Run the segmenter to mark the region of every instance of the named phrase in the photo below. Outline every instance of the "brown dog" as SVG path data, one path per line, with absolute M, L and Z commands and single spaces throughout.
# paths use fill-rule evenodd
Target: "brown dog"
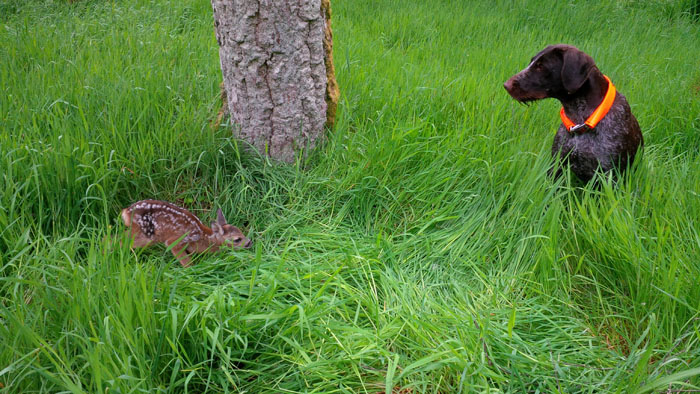
M 583 181 L 588 182 L 599 169 L 605 172 L 616 167 L 623 172 L 633 161 L 636 153 L 643 144 L 642 133 L 625 97 L 614 89 L 614 85 L 599 70 L 590 56 L 572 46 L 559 44 L 549 46 L 534 56 L 528 66 L 505 82 L 504 87 L 513 98 L 523 103 L 546 98 L 555 98 L 562 103 L 562 122 L 554 138 L 551 154 L 555 157 L 559 154 L 570 166 L 575 175 Z M 561 173 L 561 169 L 557 169 L 556 176 Z

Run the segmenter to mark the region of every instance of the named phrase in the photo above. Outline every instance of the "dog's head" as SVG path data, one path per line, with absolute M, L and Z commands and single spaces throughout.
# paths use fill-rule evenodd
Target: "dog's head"
M 589 56 L 575 47 L 568 45 L 560 44 L 549 46 L 534 56 L 528 66 L 505 82 L 504 87 L 512 97 L 520 102 L 527 102 L 547 98 L 565 98 L 575 94 L 583 85 L 596 67 L 593 59 Z

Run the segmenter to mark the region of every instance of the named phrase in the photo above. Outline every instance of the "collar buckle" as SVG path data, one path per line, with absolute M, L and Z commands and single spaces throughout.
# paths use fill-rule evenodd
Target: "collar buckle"
M 577 124 L 568 129 L 569 134 L 581 134 L 592 129 L 592 128 L 585 123 L 580 123 L 582 124 Z

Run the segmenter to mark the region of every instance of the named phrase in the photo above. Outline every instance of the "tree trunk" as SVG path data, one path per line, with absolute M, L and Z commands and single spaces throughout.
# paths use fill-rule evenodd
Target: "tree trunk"
M 332 59 L 332 37 L 330 25 L 330 0 L 304 0 L 294 1 L 272 0 L 212 0 L 217 39 L 220 49 L 220 58 L 229 111 L 235 123 L 234 129 L 237 136 L 249 142 L 261 152 L 265 152 L 274 158 L 289 162 L 293 161 L 299 149 L 315 146 L 317 140 L 323 136 L 324 127 L 333 125 L 338 96 Z

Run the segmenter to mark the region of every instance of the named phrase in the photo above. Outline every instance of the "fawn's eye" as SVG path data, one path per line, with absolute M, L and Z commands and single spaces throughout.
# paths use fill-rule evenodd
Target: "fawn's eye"
M 241 238 L 239 237 L 237 237 L 232 240 L 236 243 L 237 243 L 241 241 Z

